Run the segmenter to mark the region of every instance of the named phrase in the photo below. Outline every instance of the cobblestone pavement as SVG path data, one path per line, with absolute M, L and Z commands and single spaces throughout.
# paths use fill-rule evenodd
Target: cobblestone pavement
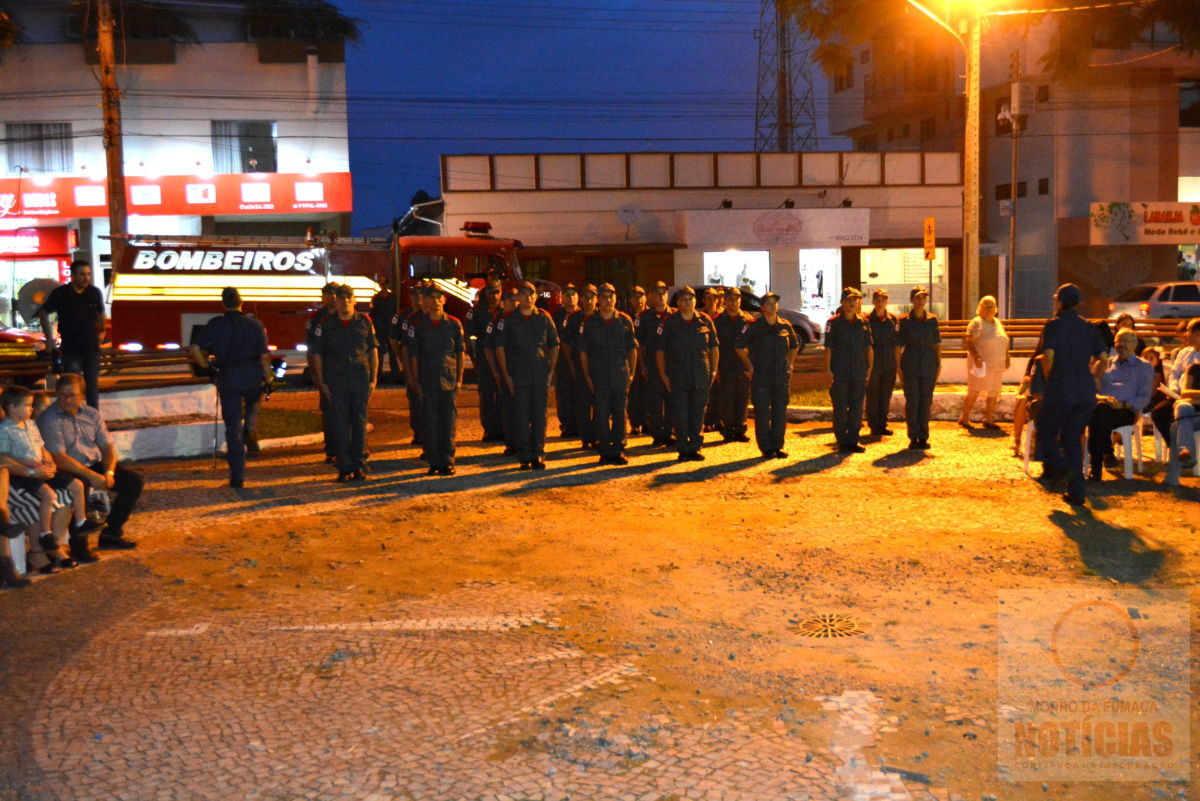
M 271 454 L 252 464 L 246 490 L 234 491 L 203 461 L 149 464 L 149 489 L 134 532 L 142 547 L 0 597 L 0 680 L 8 706 L 0 712 L 0 801 L 210 799 L 490 799 L 942 801 L 967 797 L 1113 799 L 1112 786 L 999 785 L 995 768 L 994 647 L 987 644 L 997 585 L 1191 585 L 1196 581 L 1197 478 L 1170 492 L 1157 475 L 1106 484 L 1082 513 L 1037 490 L 1001 440 L 935 423 L 932 454 L 903 452 L 898 436 L 849 459 L 830 452 L 827 425 L 793 426 L 785 461 L 760 461 L 751 444 L 706 449 L 710 460 L 698 468 L 635 440 L 628 468 L 595 468 L 593 455 L 553 439 L 545 473 L 520 473 L 490 448 L 464 444 L 456 478 L 427 478 L 408 441 L 394 390 L 376 399 L 371 481 L 361 488 L 334 484 L 312 448 Z M 857 615 L 866 634 L 843 641 L 801 641 L 789 633 L 806 613 L 833 610 Z M 1122 798 L 1184 798 L 1179 787 L 1130 789 Z M 479 436 L 468 411 L 462 439 Z

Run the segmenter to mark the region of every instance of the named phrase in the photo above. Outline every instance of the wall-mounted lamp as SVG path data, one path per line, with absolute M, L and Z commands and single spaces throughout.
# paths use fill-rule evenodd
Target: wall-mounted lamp
M 848 198 L 844 198 L 840 203 L 840 207 L 844 208 L 848 208 L 852 207 L 853 203 L 852 199 Z
M 721 209 L 729 209 L 733 208 L 733 204 L 732 200 L 728 199 L 723 199 L 718 207 Z
M 795 202 L 792 198 L 787 198 L 782 202 L 778 208 L 791 209 L 795 209 Z

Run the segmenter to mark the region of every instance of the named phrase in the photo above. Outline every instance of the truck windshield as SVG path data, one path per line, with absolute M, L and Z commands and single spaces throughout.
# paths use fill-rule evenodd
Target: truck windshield
M 513 277 L 513 269 L 503 254 L 432 254 L 410 253 L 406 259 L 407 263 L 405 269 L 408 276 L 415 279 L 432 278 L 457 279 L 467 281 L 486 278 L 489 272 L 494 272 L 502 278 Z

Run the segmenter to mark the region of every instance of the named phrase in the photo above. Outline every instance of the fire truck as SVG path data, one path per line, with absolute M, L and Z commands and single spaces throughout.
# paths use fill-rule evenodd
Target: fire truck
M 351 285 L 363 308 L 387 278 L 398 297 L 399 309 L 410 306 L 410 287 L 429 280 L 445 292 L 447 313 L 463 319 L 490 274 L 509 287 L 523 280 L 517 254 L 520 241 L 491 236 L 489 223 L 465 223 L 462 236 L 409 236 L 384 239 L 360 239 L 311 234 L 303 239 L 207 236 L 130 236 L 111 283 L 111 340 L 122 351 L 177 350 L 190 344 L 197 329 L 222 311 L 219 297 L 224 286 L 236 286 L 243 299 L 243 309 L 265 323 L 272 350 L 304 350 L 306 320 L 320 304 L 320 289 L 329 281 Z M 562 300 L 558 286 L 539 281 L 539 305 L 554 309 Z M 375 321 L 380 327 L 391 321 Z

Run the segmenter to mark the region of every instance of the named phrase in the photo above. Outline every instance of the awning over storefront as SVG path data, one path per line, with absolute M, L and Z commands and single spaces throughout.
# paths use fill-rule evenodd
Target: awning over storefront
M 810 248 L 823 247 L 864 246 L 870 242 L 870 209 L 836 208 L 832 209 L 709 210 L 684 212 L 686 239 L 690 247 L 747 247 L 754 245 L 765 247 L 780 245 Z

